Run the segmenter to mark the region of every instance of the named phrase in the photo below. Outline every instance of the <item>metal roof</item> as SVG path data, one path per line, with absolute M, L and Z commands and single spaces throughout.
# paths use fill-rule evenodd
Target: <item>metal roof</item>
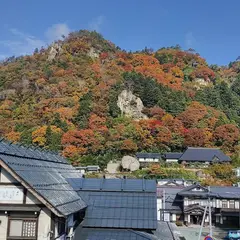
M 235 199 L 239 199 L 240 197 L 240 188 L 238 187 L 234 187 L 228 186 L 230 187 L 220 186 L 212 186 L 210 187 L 210 191 L 206 188 L 199 185 L 193 185 L 184 189 L 178 193 L 179 195 L 187 197 L 198 197 L 207 198 L 208 196 L 216 198 Z M 203 191 L 192 191 L 196 188 L 198 188 L 202 190 Z
M 182 155 L 179 160 L 182 161 L 197 161 L 202 162 L 200 161 L 206 162 L 210 162 L 214 161 L 219 162 L 227 162 L 232 160 L 219 149 L 213 148 L 200 148 L 188 147 L 187 149 Z
M 68 178 L 67 180 L 72 187 L 76 190 L 81 190 L 102 191 L 116 191 L 137 192 L 150 192 L 155 193 L 156 191 L 156 181 L 154 180 L 138 179 L 107 179 L 101 178 L 103 179 L 91 178 Z
M 68 179 L 69 182 L 78 193 L 79 195 L 88 205 L 83 223 L 84 227 L 122 228 L 143 229 L 157 229 L 157 215 L 156 192 L 156 183 L 154 180 L 120 179 Z
M 181 152 L 168 152 L 170 153 L 166 153 L 163 155 L 165 159 L 178 159 L 184 154 Z
M 167 187 L 169 188 L 163 187 L 157 187 L 157 197 L 162 199 L 164 191 L 165 191 L 165 208 L 166 210 L 170 210 L 172 212 L 182 212 L 182 208 L 183 200 L 182 198 L 178 193 L 183 190 L 183 187 Z
M 161 159 L 161 154 L 159 153 L 136 153 L 136 157 L 139 158 L 156 158 Z
M 100 228 L 102 229 L 96 228 L 82 228 L 81 230 L 76 232 L 75 235 L 76 235 L 76 239 L 79 239 L 78 236 L 82 238 L 80 239 L 82 240 L 157 240 L 160 238 L 158 238 L 152 234 L 150 234 L 143 232 L 126 229 L 108 229 Z
M 81 174 L 74 168 L 62 157 L 54 153 L 46 152 L 31 148 L 26 148 L 20 145 L 10 144 L 5 141 L 0 141 L 0 159 L 26 183 L 36 192 L 55 208 L 61 215 L 65 216 L 78 211 L 86 207 L 86 204 L 66 180 L 66 178 L 77 177 L 81 177 Z

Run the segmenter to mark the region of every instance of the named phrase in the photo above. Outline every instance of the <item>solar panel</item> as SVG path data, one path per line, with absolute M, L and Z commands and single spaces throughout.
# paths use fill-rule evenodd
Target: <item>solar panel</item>
M 76 238 L 82 237 L 81 238 L 81 240 L 156 240 L 159 239 L 152 234 L 149 234 L 144 232 L 129 230 L 109 229 L 99 229 L 83 228 L 78 232 L 76 234 Z M 79 236 L 78 234 L 79 232 Z
M 87 191 L 79 191 L 78 194 L 88 205 L 83 223 L 83 226 L 88 227 L 128 228 L 139 229 L 156 229 L 157 225 L 157 215 L 156 193 L 140 192 L 111 192 L 97 191 L 93 192 Z
M 83 178 L 78 178 L 74 179 L 72 178 L 68 178 L 67 180 L 72 186 L 75 190 L 79 190 L 106 191 L 116 191 L 137 192 L 156 192 L 156 183 L 154 180 L 136 179 L 105 179 Z

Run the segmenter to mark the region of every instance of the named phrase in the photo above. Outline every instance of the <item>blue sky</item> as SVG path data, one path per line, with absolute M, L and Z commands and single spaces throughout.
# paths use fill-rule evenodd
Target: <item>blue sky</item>
M 229 1 L 223 0 L 119 0 L 37 0 L 9 0 L 0 2 L 0 58 L 14 55 L 29 54 L 37 47 L 45 46 L 54 40 L 59 38 L 62 34 L 67 35 L 70 31 L 84 29 L 95 30 L 101 32 L 106 39 L 110 40 L 122 48 L 128 50 L 137 50 L 142 49 L 146 46 L 151 47 L 155 50 L 162 47 L 179 44 L 185 49 L 194 48 L 211 64 L 225 65 L 234 60 L 240 55 L 240 30 L 239 26 L 240 20 L 240 0 L 234 0 Z

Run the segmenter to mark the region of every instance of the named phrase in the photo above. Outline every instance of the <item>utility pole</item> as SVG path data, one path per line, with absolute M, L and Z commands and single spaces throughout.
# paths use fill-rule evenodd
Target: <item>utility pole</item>
M 165 205 L 166 201 L 165 190 L 163 190 L 163 203 L 162 207 L 163 211 L 163 221 L 165 221 Z
M 204 215 L 203 216 L 201 225 L 199 233 L 198 240 L 200 240 L 201 239 L 202 231 L 206 216 L 206 214 L 208 206 L 206 204 L 204 211 Z
M 211 238 L 212 236 L 212 220 L 211 205 L 210 190 L 210 185 L 208 188 L 208 197 L 209 211 L 209 234 Z

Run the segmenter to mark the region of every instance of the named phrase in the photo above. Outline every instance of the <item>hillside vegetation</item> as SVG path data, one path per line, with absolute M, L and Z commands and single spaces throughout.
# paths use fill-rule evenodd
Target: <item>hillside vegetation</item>
M 147 48 L 138 52 L 126 52 L 105 39 L 99 33 L 82 30 L 73 33 L 45 49 L 36 49 L 31 56 L 10 57 L 0 64 L 0 135 L 14 142 L 20 142 L 24 144 L 32 144 L 55 151 L 62 151 L 65 156 L 70 158 L 74 164 L 99 164 L 104 167 L 108 159 L 126 154 L 133 154 L 137 151 L 181 151 L 187 146 L 214 147 L 220 147 L 223 151 L 236 158 L 239 150 L 240 102 L 240 61 L 231 62 L 227 68 L 214 65 L 209 66 L 205 60 L 192 49 L 184 51 L 178 46 L 163 48 L 156 51 Z

